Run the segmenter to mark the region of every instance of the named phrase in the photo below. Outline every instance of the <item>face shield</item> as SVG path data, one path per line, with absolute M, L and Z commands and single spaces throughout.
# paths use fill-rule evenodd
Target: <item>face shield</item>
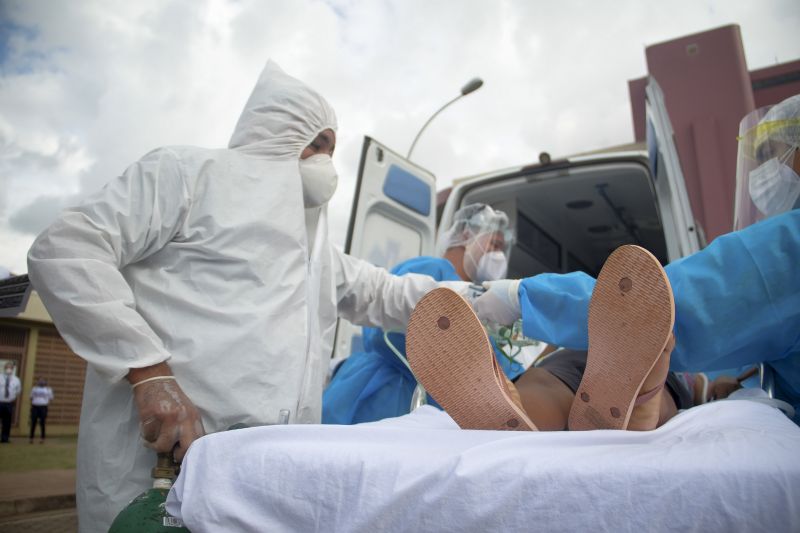
M 800 150 L 800 95 L 796 95 L 770 108 L 761 108 L 750 113 L 740 122 L 737 166 L 734 229 L 738 230 L 759 221 L 795 208 L 800 207 Z
M 479 284 L 488 281 L 504 278 L 507 274 L 509 253 L 514 242 L 514 238 L 507 215 L 484 204 L 469 204 L 455 213 L 452 226 L 441 236 L 437 246 L 438 255 L 442 257 L 449 248 L 464 247 L 463 269 L 472 282 Z

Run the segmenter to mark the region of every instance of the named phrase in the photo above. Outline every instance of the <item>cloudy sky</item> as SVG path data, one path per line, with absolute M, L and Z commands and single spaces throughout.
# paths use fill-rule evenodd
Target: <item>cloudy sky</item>
M 241 110 L 267 58 L 274 58 L 285 70 L 319 90 L 337 110 L 340 128 L 335 160 L 341 181 L 331 205 L 333 241 L 344 242 L 363 135 L 369 135 L 404 154 L 424 121 L 468 80 L 479 75 L 486 85 L 451 107 L 433 122 L 416 147 L 414 159 L 437 175 L 440 189 L 459 177 L 534 161 L 542 149 L 559 156 L 634 140 L 626 81 L 646 74 L 644 49 L 648 45 L 727 24 L 740 24 L 750 70 L 800 58 L 800 3 L 795 0 L 726 0 L 462 1 L 412 0 L 406 1 L 106 0 L 73 2 L 26 0 L 0 0 L 0 264 L 18 273 L 26 272 L 25 253 L 36 234 L 55 218 L 61 208 L 96 190 L 143 154 L 158 145 L 187 144 L 214 147 L 225 146 Z

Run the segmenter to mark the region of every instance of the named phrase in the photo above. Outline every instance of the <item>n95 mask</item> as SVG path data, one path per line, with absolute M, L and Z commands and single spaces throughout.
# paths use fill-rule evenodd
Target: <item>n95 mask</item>
M 505 255 L 502 251 L 492 251 L 484 254 L 479 261 L 477 267 L 475 283 L 480 284 L 486 281 L 492 281 L 505 278 L 508 268 L 508 262 Z
M 785 164 L 793 155 L 797 147 L 793 147 L 782 156 L 778 158 L 772 158 L 750 172 L 749 179 L 749 192 L 754 204 L 765 216 L 769 217 L 792 209 L 800 195 L 800 176 L 789 166 Z
M 299 160 L 299 170 L 302 183 L 304 203 L 305 208 L 313 208 L 318 207 L 326 203 L 330 200 L 336 189 L 338 181 L 338 176 L 330 156 L 326 154 L 316 154 L 304 159 Z

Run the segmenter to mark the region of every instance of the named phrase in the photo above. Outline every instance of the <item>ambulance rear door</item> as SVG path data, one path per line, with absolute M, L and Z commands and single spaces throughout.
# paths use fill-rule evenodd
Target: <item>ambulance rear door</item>
M 389 270 L 404 260 L 423 255 L 433 255 L 435 247 L 436 193 L 435 178 L 433 174 L 369 137 L 365 137 L 360 160 L 359 169 L 344 252 Z M 337 361 L 363 349 L 360 327 L 354 326 L 344 319 L 339 319 L 333 356 Z
M 646 90 L 646 127 L 647 147 L 651 172 L 653 178 L 667 246 L 668 258 L 670 262 L 698 251 L 703 245 L 703 238 L 695 221 L 685 184 L 684 175 L 675 145 L 673 129 L 667 112 L 663 93 L 655 79 L 650 77 Z

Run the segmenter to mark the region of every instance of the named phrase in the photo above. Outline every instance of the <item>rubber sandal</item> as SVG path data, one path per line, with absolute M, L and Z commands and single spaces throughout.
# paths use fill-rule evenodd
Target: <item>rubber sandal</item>
M 709 400 L 709 387 L 710 383 L 706 374 L 702 373 L 698 373 L 694 375 L 694 381 L 692 385 L 693 403 L 695 405 L 699 405 L 707 403 Z
M 512 398 L 504 375 L 496 362 L 493 349 L 481 323 L 467 302 L 451 289 L 440 288 L 431 291 L 418 302 L 408 324 L 406 336 L 406 350 L 408 361 L 416 378 L 462 429 L 534 431 L 536 427 L 523 410 Z
M 604 265 L 598 277 L 589 306 L 589 346 L 586 368 L 571 407 L 568 424 L 569 430 L 612 429 L 626 429 L 638 396 L 640 404 L 652 398 L 664 385 L 648 391 L 641 391 L 642 385 L 667 345 L 674 325 L 674 304 L 671 287 L 664 271 L 657 259 L 648 251 L 638 246 L 626 245 L 614 251 Z

